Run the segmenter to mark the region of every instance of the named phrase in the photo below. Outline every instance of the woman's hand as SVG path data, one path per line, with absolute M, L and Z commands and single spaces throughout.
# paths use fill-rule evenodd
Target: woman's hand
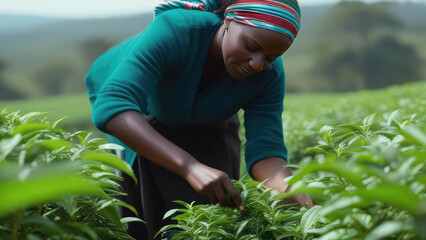
M 244 205 L 242 204 L 242 200 L 237 190 L 232 183 L 229 177 L 226 173 L 210 167 L 201 163 L 197 162 L 188 167 L 185 177 L 186 181 L 199 193 L 204 196 L 208 197 L 210 201 L 214 204 L 218 203 L 224 207 L 229 207 L 236 206 L 240 211 L 244 210 Z
M 299 194 L 294 196 L 283 200 L 278 203 L 279 205 L 284 204 L 288 204 L 297 203 L 302 206 L 313 206 L 317 204 L 311 199 L 309 195 L 305 194 Z

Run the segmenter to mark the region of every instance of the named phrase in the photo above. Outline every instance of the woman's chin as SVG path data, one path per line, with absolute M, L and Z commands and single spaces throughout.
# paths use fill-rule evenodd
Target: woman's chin
M 232 67 L 226 67 L 226 70 L 229 76 L 230 75 L 233 79 L 238 80 L 243 79 L 245 77 L 239 70 L 237 65 L 232 65 Z

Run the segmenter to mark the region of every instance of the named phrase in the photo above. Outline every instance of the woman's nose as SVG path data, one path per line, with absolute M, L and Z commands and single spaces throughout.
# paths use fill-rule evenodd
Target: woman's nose
M 251 57 L 250 61 L 249 59 L 249 66 L 256 72 L 263 70 L 264 65 L 264 61 L 263 56 L 262 56 L 259 54 L 254 54 Z

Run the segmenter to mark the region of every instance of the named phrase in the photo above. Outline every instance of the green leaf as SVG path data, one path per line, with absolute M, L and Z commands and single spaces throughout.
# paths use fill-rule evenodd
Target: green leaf
M 369 205 L 371 201 L 367 201 L 358 196 L 346 197 L 340 197 L 336 194 L 336 198 L 327 202 L 326 204 L 327 205 L 322 208 L 321 213 L 320 211 L 321 216 L 326 216 L 331 213 L 340 211 L 342 209 L 353 207 L 365 207 Z
M 115 200 L 113 204 L 114 205 L 116 205 L 124 207 L 128 209 L 133 212 L 136 216 L 139 216 L 139 214 L 135 208 L 136 207 L 131 206 L 133 205 L 128 204 L 123 201 L 116 199 Z
M 124 178 L 122 177 L 112 173 L 106 172 L 95 172 L 91 174 L 92 178 L 96 179 L 105 178 L 117 180 L 121 180 Z
M 359 239 L 354 237 L 358 235 L 358 234 L 357 230 L 353 228 L 340 228 L 342 229 L 337 229 L 330 232 L 316 239 L 317 240 L 334 240 Z
M 145 224 L 146 224 L 146 222 L 139 218 L 133 217 L 124 217 L 126 218 L 121 218 L 120 221 L 123 225 L 124 224 L 131 222 L 141 222 Z
M 398 221 L 386 221 L 381 224 L 375 228 L 366 236 L 365 240 L 368 240 L 385 239 L 389 238 L 393 235 L 401 232 L 406 231 L 412 230 L 412 226 L 406 222 Z
M 180 210 L 181 209 L 172 209 L 168 211 L 167 211 L 164 216 L 163 219 L 163 220 L 170 217 L 171 216 Z
M 356 196 L 368 201 L 379 201 L 393 206 L 400 210 L 405 210 L 409 212 L 414 215 L 420 214 L 418 211 L 420 206 L 421 200 L 418 196 L 412 193 L 409 186 L 404 186 L 388 184 L 382 184 L 370 189 L 360 189 L 352 191 L 348 191 L 341 194 L 343 195 L 350 196 Z
M 74 144 L 70 142 L 60 139 L 53 139 L 49 140 L 41 141 L 34 144 L 42 146 L 50 150 L 56 150 L 60 149 L 64 147 L 70 147 L 74 146 Z M 32 147 L 32 144 L 31 146 L 28 147 Z
M 68 116 L 64 116 L 66 117 L 63 117 L 54 122 L 52 125 L 53 128 L 56 128 L 57 124 L 61 122 L 63 120 L 67 118 L 68 118 Z
M 235 234 L 236 236 L 237 237 L 238 237 L 247 224 L 250 222 L 250 219 L 246 219 L 248 220 L 243 221 L 240 225 Z
M 313 148 L 308 148 L 305 152 L 305 154 L 313 154 L 326 153 L 326 152 L 323 148 L 317 147 L 311 147 Z
M 387 125 L 390 126 L 391 126 L 393 122 L 397 116 L 399 112 L 399 109 L 394 111 L 388 116 L 387 121 Z
M 301 221 L 301 226 L 303 235 L 305 236 L 307 235 L 309 230 L 314 227 L 317 222 L 318 221 L 320 216 L 320 212 L 322 208 L 322 206 L 316 205 L 312 207 L 304 214 L 303 215 Z
M 122 151 L 126 149 L 122 146 L 117 144 L 111 143 L 105 143 L 107 144 L 103 144 L 99 146 L 100 149 L 104 149 L 115 150 Z
M 19 122 L 21 122 L 21 124 L 26 124 L 24 123 L 30 122 L 36 118 L 47 113 L 48 112 L 31 112 L 29 113 L 24 115 L 19 118 Z
M 25 224 L 32 224 L 45 225 L 51 227 L 57 227 L 56 223 L 52 221 L 48 218 L 47 217 L 43 217 L 36 215 L 32 215 L 28 217 L 25 217 L 20 223 L 24 225 Z
M 23 137 L 19 134 L 17 134 L 11 138 L 2 139 L 0 142 L 0 162 L 5 159 L 8 154 L 19 144 L 22 138 Z
M 225 238 L 226 239 L 233 239 L 234 235 L 233 237 L 233 234 L 229 233 L 224 230 L 220 228 L 216 228 L 211 230 L 210 229 L 210 233 L 215 233 Z
M 82 160 L 99 162 L 115 168 L 125 173 L 133 178 L 136 183 L 138 181 L 137 180 L 129 164 L 123 160 L 120 159 L 114 155 L 106 153 L 98 152 L 88 152 L 82 156 Z
M 323 235 L 336 229 L 344 227 L 344 226 L 341 222 L 341 220 L 337 220 L 324 226 L 322 228 L 310 229 L 307 232 L 308 234 Z
M 75 233 L 76 232 L 81 232 L 89 236 L 91 238 L 89 239 L 95 240 L 99 239 L 98 235 L 97 234 L 94 229 L 93 229 L 88 225 L 84 223 L 78 222 L 66 222 L 61 224 L 61 228 L 70 228 L 71 232 Z M 86 239 L 85 237 L 84 239 Z
M 426 146 L 426 136 L 421 130 L 411 126 L 408 126 L 401 130 L 401 134 L 409 141 L 421 146 Z
M 53 127 L 48 124 L 44 123 L 27 123 L 25 124 L 24 124 L 16 126 L 13 132 L 13 134 L 22 134 L 22 135 L 35 131 L 46 130 L 58 133 L 60 133 L 63 131 L 59 129 Z
M 306 166 L 300 171 L 292 177 L 288 183 L 292 184 L 303 179 L 303 177 L 310 173 L 314 172 L 321 171 L 331 172 L 341 177 L 345 178 L 352 184 L 356 186 L 363 186 L 362 182 L 361 173 L 358 174 L 357 167 L 349 164 L 343 164 L 336 162 L 337 163 L 332 163 L 329 161 L 321 163 L 311 163 Z
M 72 176 L 52 176 L 23 182 L 17 181 L 0 182 L 0 206 L 0 218 L 6 215 L 11 211 L 18 208 L 23 208 L 31 206 L 56 199 L 62 196 L 70 194 L 105 194 L 96 185 L 88 183 L 80 177 Z
M 341 128 L 348 129 L 352 131 L 363 132 L 363 129 L 359 126 L 352 124 L 342 124 L 337 127 Z

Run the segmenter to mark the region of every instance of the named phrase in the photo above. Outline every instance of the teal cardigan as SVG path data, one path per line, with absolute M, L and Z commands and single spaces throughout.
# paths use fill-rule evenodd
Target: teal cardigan
M 251 173 L 251 168 L 256 162 L 269 157 L 280 157 L 287 160 L 287 150 L 283 141 L 282 118 L 284 91 L 284 71 L 281 57 L 274 61 L 269 68 L 240 80 L 236 80 L 225 73 L 213 82 L 208 88 L 197 94 L 198 85 L 200 81 L 208 51 L 215 34 L 222 21 L 216 14 L 195 10 L 174 9 L 163 13 L 155 18 L 151 24 L 141 33 L 126 40 L 106 52 L 93 63 L 85 79 L 92 108 L 92 121 L 98 129 L 108 134 L 105 127 L 109 119 L 122 112 L 131 110 L 139 112 L 145 116 L 151 115 L 163 124 L 173 127 L 181 124 L 206 125 L 218 123 L 230 117 L 242 108 L 244 112 L 246 135 L 246 145 L 245 156 L 248 173 Z M 132 165 L 137 154 L 111 135 L 110 140 L 125 147 L 124 159 Z

